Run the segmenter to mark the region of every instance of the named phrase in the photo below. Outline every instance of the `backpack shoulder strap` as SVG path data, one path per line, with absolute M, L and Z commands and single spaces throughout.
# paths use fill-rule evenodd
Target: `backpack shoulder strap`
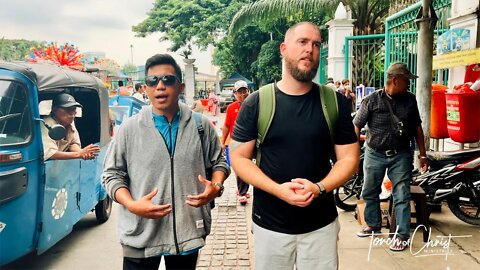
M 334 90 L 327 86 L 319 85 L 320 97 L 321 104 L 329 130 L 332 143 L 334 143 L 334 137 L 335 127 L 338 117 L 338 103 L 336 94 Z
M 259 90 L 259 114 L 257 122 L 258 132 L 256 143 L 256 163 L 258 167 L 261 159 L 261 153 L 260 148 L 264 140 L 270 125 L 273 119 L 274 114 L 275 110 L 275 94 L 274 83 L 263 86 Z
M 201 142 L 202 154 L 203 155 L 205 161 L 204 137 L 204 135 L 205 131 L 202 124 L 202 116 L 200 113 L 192 111 L 193 116 Z M 211 174 L 210 169 L 208 169 L 205 165 L 206 175 L 207 179 L 210 180 Z M 209 204 L 211 209 L 213 209 L 215 206 L 215 200 L 211 200 Z
M 202 154 L 205 160 L 204 138 L 204 135 L 205 131 L 202 124 L 202 116 L 200 113 L 192 111 L 193 116 L 197 129 L 201 142 Z
M 198 112 L 194 112 L 192 111 L 193 116 L 195 121 L 198 132 L 202 141 L 202 149 L 203 147 L 203 141 L 204 129 L 202 123 L 202 117 Z

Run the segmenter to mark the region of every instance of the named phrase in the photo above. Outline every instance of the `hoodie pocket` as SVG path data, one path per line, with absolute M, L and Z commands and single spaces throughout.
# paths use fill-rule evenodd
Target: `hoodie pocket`
M 123 213 L 124 212 L 119 223 L 119 229 L 120 233 L 125 235 L 126 236 L 137 236 L 141 234 L 144 230 L 145 225 L 144 223 L 144 219 L 132 213 L 125 209 L 122 209 Z

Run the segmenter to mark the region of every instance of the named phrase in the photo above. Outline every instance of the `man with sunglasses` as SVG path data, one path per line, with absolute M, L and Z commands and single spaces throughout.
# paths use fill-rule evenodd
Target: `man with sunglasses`
M 361 106 L 354 120 L 355 130 L 358 137 L 363 126 L 368 125 L 364 163 L 364 180 L 362 195 L 365 202 L 364 214 L 367 227 L 356 234 L 360 237 L 367 237 L 381 233 L 381 217 L 379 196 L 381 192 L 381 186 L 386 172 L 393 185 L 392 194 L 398 229 L 390 248 L 393 251 L 402 251 L 408 247 L 410 235 L 410 183 L 412 179 L 413 160 L 414 138 L 417 143 L 419 151 L 420 168 L 425 171 L 429 164 L 426 156 L 423 133 L 420 117 L 415 95 L 408 91 L 411 80 L 419 77 L 412 74 L 405 63 L 396 62 L 387 69 L 387 78 L 385 88 L 377 91 L 369 95 L 362 100 Z
M 229 155 L 228 150 L 228 141 L 232 135 L 235 123 L 242 103 L 248 97 L 249 93 L 248 85 L 244 80 L 240 80 L 234 83 L 233 91 L 236 101 L 229 105 L 226 110 L 226 116 L 224 125 L 222 128 L 222 147 L 226 153 L 226 155 Z M 237 193 L 239 197 L 239 201 L 241 205 L 246 205 L 249 196 L 248 192 L 249 184 L 245 182 L 237 176 Z
M 74 123 L 77 107 L 82 108 L 82 105 L 75 100 L 73 96 L 65 93 L 56 95 L 52 102 L 52 107 L 50 115 L 44 119 L 45 123 L 50 126 L 57 124 L 62 125 L 66 130 L 66 137 L 57 141 L 50 138 L 48 134 L 48 129 L 42 124 L 42 140 L 44 148 L 44 160 L 59 160 L 78 159 L 80 158 L 86 160 L 94 159 L 98 154 L 100 150 L 98 145 L 91 144 L 83 148 L 81 146 L 80 137 Z
M 148 59 L 145 66 L 146 78 L 146 91 L 150 101 L 150 106 L 144 106 L 140 112 L 123 123 L 117 132 L 106 156 L 103 178 L 103 182 L 110 197 L 121 204 L 119 220 L 119 235 L 124 254 L 123 269 L 158 269 L 162 255 L 165 259 L 166 269 L 195 269 L 199 249 L 205 245 L 205 239 L 211 229 L 210 201 L 222 194 L 224 181 L 230 172 L 214 127 L 207 118 L 201 117 L 202 135 L 199 130 L 192 111 L 184 104 L 178 102 L 179 96 L 185 87 L 181 80 L 181 70 L 175 60 L 168 54 L 157 54 Z M 209 180 L 205 178 L 207 169 L 213 172 Z

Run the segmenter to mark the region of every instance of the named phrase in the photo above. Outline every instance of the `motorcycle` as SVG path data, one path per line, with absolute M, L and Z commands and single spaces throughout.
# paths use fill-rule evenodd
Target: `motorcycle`
M 433 152 L 427 155 L 432 166 L 437 169 L 428 173 L 420 174 L 414 177 L 412 185 L 420 186 L 425 191 L 428 205 L 432 207 L 446 200 L 449 208 L 454 215 L 461 220 L 469 224 L 480 226 L 480 149 L 471 149 L 449 152 Z
M 428 152 L 427 156 L 430 166 L 430 170 L 422 174 L 415 170 L 412 185 L 420 186 L 425 192 L 430 210 L 439 205 L 446 200 L 449 208 L 456 217 L 465 222 L 474 225 L 480 225 L 480 149 L 470 149 L 468 150 L 463 150 L 444 152 Z M 358 172 L 342 186 L 338 188 L 334 191 L 335 202 L 338 207 L 346 211 L 353 211 L 361 194 L 363 182 L 363 150 L 360 159 L 360 168 Z

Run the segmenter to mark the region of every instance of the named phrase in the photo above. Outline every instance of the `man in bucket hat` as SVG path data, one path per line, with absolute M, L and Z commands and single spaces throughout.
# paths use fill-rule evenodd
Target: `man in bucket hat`
M 398 230 L 393 237 L 394 241 L 390 247 L 391 251 L 401 251 L 407 248 L 410 242 L 410 183 L 412 178 L 414 143 L 414 138 L 418 144 L 420 165 L 422 170 L 426 170 L 428 166 L 420 117 L 415 95 L 408 91 L 411 79 L 415 79 L 419 77 L 411 73 L 406 64 L 397 62 L 392 64 L 387 71 L 387 79 L 385 88 L 377 91 L 364 98 L 354 120 L 355 130 L 358 136 L 361 128 L 367 125 L 368 129 L 366 140 L 366 147 L 364 159 L 364 177 L 365 181 L 363 185 L 362 196 L 365 202 L 365 209 L 364 213 L 367 226 L 356 234 L 360 237 L 366 237 L 380 233 L 381 225 L 380 203 L 379 196 L 383 179 L 386 171 L 393 184 L 392 194 Z
M 66 130 L 66 134 L 65 138 L 56 141 L 48 136 L 48 129 L 42 124 L 42 138 L 44 149 L 44 160 L 53 159 L 59 159 L 64 160 L 81 158 L 85 160 L 93 159 L 97 156 L 100 149 L 98 145 L 91 144 L 82 149 L 79 134 L 75 126 L 74 121 L 77 107 L 82 108 L 82 105 L 75 100 L 73 96 L 65 93 L 61 93 L 54 98 L 52 102 L 52 107 L 50 115 L 44 119 L 45 123 L 50 126 L 57 124 L 64 126 Z

